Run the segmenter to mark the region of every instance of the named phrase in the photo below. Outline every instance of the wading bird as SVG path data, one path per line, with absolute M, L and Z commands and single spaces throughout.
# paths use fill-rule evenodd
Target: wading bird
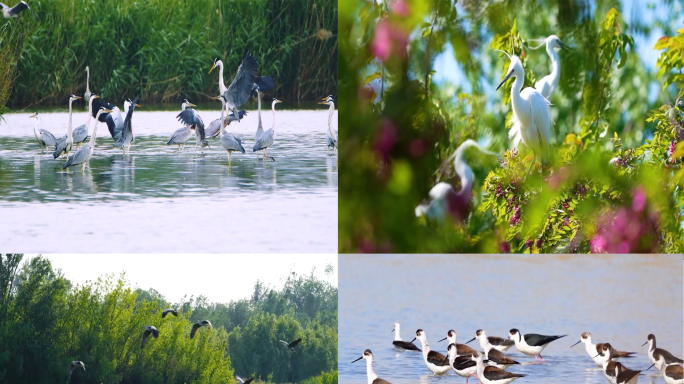
M 403 341 L 400 335 L 400 323 L 396 322 L 395 321 L 393 331 L 395 335 L 395 339 L 393 342 L 394 347 L 400 349 L 407 350 L 420 351 L 415 344 L 411 342 Z
M 485 357 L 488 361 L 489 359 L 490 364 L 504 370 L 508 368 L 511 365 L 520 364 L 520 363 L 504 355 L 504 353 L 497 349 L 490 343 L 488 338 L 486 335 L 484 330 L 480 329 L 476 331 L 476 336 L 472 339 L 465 344 L 467 344 L 476 339 L 480 342 L 480 346 L 484 349 Z
M 72 103 L 76 100 L 81 99 L 81 97 L 73 95 L 70 95 L 69 102 L 69 117 L 68 130 L 66 140 L 57 143 L 53 154 L 53 158 L 56 159 L 61 156 L 65 155 L 68 161 L 70 151 L 72 147 L 73 142 L 72 129 Z
M 415 341 L 416 339 L 421 341 L 423 354 L 425 363 L 427 367 L 431 372 L 435 374 L 440 375 L 447 373 L 451 368 L 448 364 L 448 360 L 445 356 L 438 352 L 431 350 L 429 345 L 428 345 L 425 332 L 421 329 L 416 330 L 416 336 L 411 342 Z
M 655 363 L 650 367 L 647 370 L 654 366 L 659 369 L 666 383 L 667 384 L 684 384 L 684 370 L 681 365 L 667 365 L 665 358 L 663 355 L 656 353 L 654 355 L 655 359 Z
M 81 171 L 84 172 L 85 166 L 89 162 L 93 155 L 96 141 L 97 122 L 96 121 L 93 131 L 91 135 L 89 144 L 86 144 L 81 148 L 70 158 L 69 158 L 62 168 L 65 169 L 72 166 L 81 165 Z M 112 111 L 103 108 L 102 106 L 98 112 L 98 116 L 104 113 L 108 113 Z
M 195 130 L 196 140 L 196 149 L 199 145 L 203 148 L 209 145 L 206 138 L 203 121 L 199 115 L 194 109 L 190 108 L 184 108 L 184 110 L 180 113 L 177 116 L 178 121 L 184 123 L 187 127 Z M 195 106 L 195 105 L 184 100 L 184 104 L 187 104 L 187 106 Z
M 361 357 L 351 362 L 350 364 L 363 359 L 367 361 L 367 376 L 368 384 L 392 384 L 387 381 L 379 378 L 373 369 L 373 356 L 372 352 L 368 349 L 366 349 Z
M 124 123 L 124 119 L 119 108 L 112 104 L 105 102 L 98 98 L 92 102 L 92 115 L 94 118 L 101 107 L 102 107 L 113 112 L 101 114 L 98 121 L 106 124 L 111 136 L 115 142 L 119 140 L 123 132 Z M 127 110 L 125 106 L 125 114 Z
M 476 351 L 475 350 L 466 345 L 457 343 L 457 333 L 453 330 L 449 330 L 446 337 L 438 341 L 438 343 L 448 339 L 448 343 L 456 345 L 457 349 L 456 351 L 458 355 L 469 355 Z
M 498 350 L 502 352 L 506 352 L 507 350 L 515 345 L 514 341 L 512 340 L 494 336 L 486 336 L 486 338 L 491 347 Z M 475 337 L 472 339 L 465 343 L 468 344 L 473 341 L 477 339 L 477 337 Z M 477 336 L 477 331 L 475 335 Z M 484 334 L 484 331 L 481 332 Z M 482 340 L 481 343 L 482 345 Z
M 245 150 L 241 143 L 241 139 L 227 132 L 225 128 L 226 125 L 221 124 L 221 143 L 224 148 L 228 154 L 229 167 L 231 164 L 232 151 L 237 151 L 245 153 Z M 222 109 L 221 120 L 224 121 L 225 107 L 225 99 L 223 95 L 218 96 L 213 98 L 213 99 L 222 101 Z M 228 124 L 231 123 L 229 119 Z
M 89 66 L 86 66 L 85 70 L 87 73 L 86 86 L 86 90 L 84 94 L 84 99 L 86 102 L 87 104 L 90 100 L 91 94 L 89 87 Z
M 470 355 L 462 356 L 457 353 L 457 345 L 453 343 L 448 346 L 447 355 L 451 369 L 458 375 L 466 378 L 466 384 L 470 376 L 477 373 L 477 363 L 471 360 Z
M 139 103 L 139 98 L 135 98 L 132 102 L 126 114 L 126 117 L 124 121 L 122 134 L 121 135 L 114 145 L 116 147 L 121 147 L 124 155 L 128 152 L 130 153 L 130 146 L 133 139 L 132 121 L 132 117 L 135 107 L 140 107 Z
M 603 364 L 603 370 L 607 380 L 612 384 L 634 384 L 637 382 L 638 376 L 641 371 L 635 371 L 627 368 L 619 362 L 612 361 L 614 351 L 612 347 L 609 343 L 603 343 L 602 352 L 606 357 Z
M 213 120 L 205 130 L 205 136 L 214 138 L 219 137 L 221 130 L 221 125 L 226 125 L 225 117 L 221 117 L 221 118 Z M 246 115 L 247 115 L 247 111 L 243 110 L 239 110 L 239 119 L 232 113 L 228 115 L 228 123 L 241 119 Z
M 200 321 L 196 322 L 198 323 L 193 324 L 190 335 L 191 340 L 192 339 L 199 328 L 203 327 L 207 327 L 210 329 L 212 328 L 212 324 L 207 320 L 204 320 Z
M 429 218 L 443 221 L 447 213 L 451 214 L 456 221 L 465 221 L 469 215 L 471 192 L 473 186 L 474 178 L 472 171 L 464 159 L 465 151 L 469 148 L 476 148 L 488 155 L 499 156 L 483 149 L 475 141 L 468 139 L 462 143 L 450 157 L 445 161 L 437 172 L 440 176 L 453 158 L 456 174 L 460 177 L 461 189 L 456 193 L 450 183 L 442 182 L 435 185 L 429 192 L 429 201 L 425 201 L 415 208 L 415 213 L 417 217 L 424 215 Z
M 253 153 L 263 149 L 263 158 L 265 161 L 266 157 L 267 148 L 273 145 L 274 140 L 276 136 L 274 129 L 275 127 L 275 104 L 283 102 L 275 98 L 274 98 L 272 102 L 272 110 L 273 118 L 272 127 L 257 138 L 253 147 Z
M 319 104 L 330 105 L 329 112 L 328 125 L 328 129 L 326 132 L 326 141 L 328 150 L 328 154 L 331 147 L 333 148 L 333 154 L 335 153 L 338 147 L 338 142 L 337 133 L 332 131 L 332 119 L 334 111 L 334 102 L 331 94 L 327 98 L 323 98 L 321 102 L 317 103 Z
M 298 339 L 293 341 L 289 343 L 283 340 L 279 340 L 280 343 L 282 344 L 292 352 L 295 352 L 295 347 L 300 343 L 302 339 L 300 338 Z
M 250 384 L 254 379 L 253 377 L 246 380 L 244 380 L 238 376 L 234 377 L 237 379 L 240 384 Z
M 145 326 L 144 333 L 143 331 L 142 338 L 142 343 L 141 348 L 144 348 L 151 334 L 154 338 L 158 338 L 159 334 L 159 332 L 157 328 L 153 326 Z
M 270 76 L 262 77 L 257 75 L 257 79 L 253 87 L 252 94 L 257 96 L 258 102 L 258 125 L 257 130 L 255 136 L 256 141 L 263 132 L 264 132 L 262 124 L 261 113 L 261 92 L 271 90 L 274 84 L 273 80 Z
M 53 134 L 46 130 L 38 128 L 41 123 L 41 120 L 37 112 L 34 114 L 28 117 L 37 119 L 34 125 L 34 134 L 41 147 L 43 151 L 49 147 L 53 147 L 57 144 L 57 140 L 55 138 Z
M 482 384 L 507 384 L 519 378 L 527 376 L 525 375 L 508 372 L 494 366 L 484 366 L 483 355 L 479 352 L 475 352 L 470 356 L 471 360 L 476 362 L 477 366 L 477 374 L 471 374 L 475 377 L 480 380 Z
M 72 363 L 70 363 L 68 371 L 68 376 L 67 381 L 69 381 L 71 376 L 73 372 L 76 368 L 82 368 L 84 372 L 86 370 L 85 367 L 84 363 L 81 361 L 72 361 Z
M 550 343 L 568 335 L 550 336 L 535 334 L 526 334 L 523 336 L 518 329 L 511 329 L 509 332 L 509 339 L 512 339 L 515 343 L 516 348 L 522 353 L 528 356 L 534 356 L 536 361 L 538 361 L 537 355 L 544 361 L 545 361 L 541 354 L 541 353 Z
M 18 4 L 11 8 L 4 4 L 0 2 L 0 7 L 2 7 L 3 18 L 18 18 L 20 13 L 27 9 L 31 10 L 36 20 L 40 20 L 37 15 L 29 6 L 25 1 L 20 1 Z
M 495 90 L 497 90 L 507 81 L 511 78 L 515 78 L 511 91 L 511 101 L 515 122 L 508 134 L 512 138 L 519 133 L 524 144 L 533 151 L 533 159 L 526 173 L 526 177 L 539 155 L 543 164 L 543 159 L 552 156 L 549 150 L 551 134 L 553 126 L 549 101 L 536 89 L 529 87 L 522 90 L 524 79 L 524 70 L 521 61 L 516 55 L 510 56 L 505 52 L 501 51 L 509 57 L 511 61 L 507 74 Z
M 245 57 L 239 67 L 237 73 L 230 86 L 227 89 L 223 83 L 223 63 L 216 58 L 209 74 L 216 66 L 220 66 L 219 77 L 219 86 L 221 94 L 226 98 L 226 108 L 234 113 L 235 116 L 239 118 L 238 107 L 248 100 L 256 79 L 256 73 L 258 69 L 258 65 L 253 55 L 248 51 Z
M 670 352 L 660 348 L 656 348 L 656 338 L 654 334 L 649 334 L 646 342 L 642 346 L 649 344 L 649 348 L 648 355 L 651 362 L 654 363 L 656 362 L 655 356 L 656 354 L 660 355 L 664 358 L 666 365 L 682 364 L 684 361 L 680 358 L 678 358 L 673 355 Z
M 162 311 L 162 318 L 165 318 L 169 313 L 176 317 L 178 317 L 179 314 L 178 311 L 172 308 L 168 308 Z
M 196 129 L 194 125 L 187 125 L 175 131 L 171 138 L 167 143 L 167 145 L 171 145 L 175 144 L 178 145 L 178 150 L 181 151 L 192 134 L 192 130 Z M 181 112 L 185 111 L 188 106 L 194 106 L 194 104 L 188 103 L 187 99 L 183 99 L 181 106 Z
M 91 92 L 89 100 L 88 118 L 86 123 L 75 128 L 73 130 L 72 136 L 73 140 L 73 144 L 76 144 L 76 150 L 80 149 L 82 143 L 86 141 L 88 137 L 88 133 L 90 125 L 91 119 L 98 111 L 95 111 L 95 114 L 92 113 L 93 103 L 94 100 L 100 97 Z M 58 143 L 67 139 L 66 135 L 58 139 Z
M 592 335 L 588 332 L 583 332 L 579 341 L 571 346 L 571 348 L 580 343 L 584 343 L 587 352 L 597 366 L 603 366 L 603 363 L 606 358 L 602 351 L 604 343 L 592 344 Z M 620 358 L 627 358 L 634 357 L 633 354 L 636 354 L 636 352 L 624 352 L 613 349 L 611 359 L 616 361 Z

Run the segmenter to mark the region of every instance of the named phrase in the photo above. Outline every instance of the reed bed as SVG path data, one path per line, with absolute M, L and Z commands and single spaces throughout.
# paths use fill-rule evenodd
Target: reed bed
M 259 60 L 259 75 L 273 75 L 277 82 L 272 94 L 287 100 L 310 100 L 337 92 L 337 0 L 262 0 L 240 1 L 218 0 L 131 0 L 115 1 L 93 0 L 34 0 L 29 3 L 41 18 L 40 23 L 23 14 L 21 22 L 11 21 L 18 27 L 6 42 L 20 50 L 16 56 L 16 80 L 8 104 L 12 106 L 64 104 L 71 93 L 81 95 L 85 92 L 86 66 L 90 67 L 90 89 L 112 102 L 139 95 L 144 103 L 174 102 L 186 97 L 195 101 L 205 101 L 218 94 L 218 72 L 208 73 L 215 57 L 221 58 L 225 66 L 224 80 L 229 84 L 246 52 L 250 51 Z

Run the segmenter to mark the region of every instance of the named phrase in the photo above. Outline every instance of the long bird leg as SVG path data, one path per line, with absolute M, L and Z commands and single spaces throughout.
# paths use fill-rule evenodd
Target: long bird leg
M 533 165 L 536 160 L 536 153 L 535 155 L 533 150 L 533 159 L 530 164 L 530 165 L 527 170 L 523 179 L 524 182 L 528 176 Z
M 229 167 L 231 164 L 231 158 L 232 152 L 229 150 L 227 151 L 228 153 Z
M 85 163 L 86 162 L 82 163 L 81 169 L 82 173 L 84 173 L 85 165 Z
M 263 160 L 265 161 L 266 156 L 267 148 L 264 148 L 263 153 Z
M 539 356 L 542 360 L 544 363 L 545 361 L 542 355 L 540 353 Z
M 535 362 L 538 362 L 538 358 L 536 354 L 535 357 Z

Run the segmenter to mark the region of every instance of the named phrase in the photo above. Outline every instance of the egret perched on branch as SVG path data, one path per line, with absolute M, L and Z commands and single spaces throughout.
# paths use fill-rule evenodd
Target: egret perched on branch
M 196 140 L 196 149 L 199 145 L 202 148 L 209 145 L 206 138 L 203 121 L 199 115 L 194 109 L 190 108 L 185 108 L 185 105 L 183 110 L 178 116 L 177 114 L 177 119 L 182 122 L 188 127 L 195 130 Z M 187 104 L 187 106 L 197 106 L 195 105 L 184 100 L 184 104 Z
M 0 2 L 0 7 L 2 7 L 2 11 L 4 18 L 18 18 L 20 13 L 27 9 L 31 10 L 36 20 L 40 20 L 36 14 L 29 6 L 25 1 L 18 2 L 18 4 L 11 8 L 4 4 Z
M 133 140 L 132 121 L 132 115 L 136 107 L 141 107 L 138 103 L 140 98 L 137 98 L 132 101 L 130 106 L 127 111 L 123 126 L 123 130 L 121 135 L 114 145 L 116 147 L 121 147 L 124 155 L 130 151 L 130 145 Z
M 91 135 L 89 144 L 86 144 L 81 148 L 70 158 L 69 158 L 62 168 L 65 169 L 72 166 L 81 165 L 81 171 L 83 172 L 86 164 L 91 160 L 94 150 L 96 141 L 97 120 Z M 103 113 L 110 113 L 111 111 L 101 107 L 98 113 L 97 117 Z
M 263 150 L 263 159 L 265 160 L 266 156 L 266 152 L 268 147 L 272 146 L 276 135 L 274 130 L 275 126 L 275 104 L 283 102 L 273 97 L 272 106 L 272 110 L 273 118 L 272 127 L 257 138 L 253 147 L 253 152 Z
M 221 143 L 223 147 L 227 150 L 228 155 L 229 167 L 231 164 L 232 151 L 239 151 L 245 154 L 245 150 L 241 143 L 241 138 L 238 137 L 231 134 L 226 131 L 225 126 L 229 124 L 231 120 L 228 120 L 228 124 L 224 125 L 222 123 L 220 127 L 221 133 Z M 213 98 L 213 99 L 222 101 L 222 110 L 221 121 L 225 120 L 224 119 L 225 109 L 225 98 L 223 94 L 219 96 Z
M 450 157 L 442 164 L 437 172 L 440 176 L 448 165 L 451 160 L 454 159 L 454 168 L 460 179 L 461 185 L 459 192 L 455 192 L 451 184 L 445 182 L 441 182 L 435 185 L 429 192 L 430 201 L 425 201 L 416 208 L 415 211 L 417 217 L 424 215 L 432 219 L 436 218 L 441 222 L 444 218 L 446 213 L 450 213 L 457 221 L 465 221 L 469 213 L 471 192 L 473 185 L 474 177 L 471 169 L 465 161 L 464 156 L 466 149 L 474 147 L 487 154 L 497 156 L 497 154 L 488 151 L 481 148 L 474 140 L 468 139 L 462 143 Z
M 553 128 L 553 124 L 550 107 L 550 103 L 540 92 L 533 88 L 529 87 L 521 91 L 524 80 L 524 70 L 521 61 L 516 55 L 510 56 L 505 52 L 501 51 L 509 57 L 511 61 L 507 74 L 495 90 L 497 90 L 507 81 L 511 78 L 516 78 L 511 89 L 511 100 L 515 123 L 508 136 L 515 134 L 514 130 L 519 131 L 522 140 L 533 152 L 534 156 L 526 173 L 526 177 L 529 172 L 538 155 L 543 159 L 551 155 L 549 149 L 551 134 Z
M 73 142 L 72 127 L 72 105 L 73 101 L 77 100 L 82 98 L 80 96 L 70 95 L 69 102 L 69 117 L 68 130 L 66 140 L 57 143 L 53 154 L 53 158 L 56 159 L 64 154 L 68 160 L 69 156 L 68 154 L 72 147 Z
M 329 112 L 328 125 L 328 129 L 326 132 L 326 141 L 328 149 L 328 154 L 331 147 L 333 148 L 333 154 L 338 149 L 337 133 L 332 131 L 332 119 L 334 112 L 334 102 L 331 94 L 327 98 L 323 98 L 321 102 L 317 103 L 319 104 L 330 105 Z
M 258 69 L 258 65 L 253 55 L 248 51 L 245 57 L 239 67 L 236 75 L 230 86 L 226 89 L 223 80 L 223 63 L 216 58 L 209 74 L 216 66 L 220 66 L 219 86 L 221 94 L 226 98 L 226 108 L 233 112 L 236 117 L 240 117 L 237 108 L 248 100 L 256 79 L 256 73 Z
M 53 147 L 56 145 L 57 141 L 53 134 L 46 130 L 38 128 L 41 123 L 41 120 L 37 112 L 33 115 L 29 116 L 29 118 L 35 118 L 36 122 L 34 125 L 34 134 L 41 147 L 43 151 L 49 147 Z
M 551 60 L 552 66 L 551 74 L 544 77 L 535 84 L 535 89 L 541 93 L 547 100 L 550 100 L 553 93 L 557 88 L 561 70 L 560 65 L 560 60 L 558 54 L 554 49 L 557 48 L 572 49 L 565 44 L 555 35 L 551 35 L 545 39 L 543 43 L 536 47 L 531 47 L 529 48 L 535 50 L 546 44 L 546 50 Z
M 87 123 L 79 126 L 74 129 L 72 134 L 73 140 L 73 144 L 77 144 L 77 150 L 80 149 L 82 143 L 86 141 L 88 137 L 88 132 L 90 124 L 91 118 L 94 114 L 91 114 L 93 105 L 93 101 L 100 97 L 92 93 L 88 96 L 90 101 L 88 104 L 89 106 Z M 63 141 L 68 138 L 64 135 L 62 138 L 58 139 L 58 143 Z

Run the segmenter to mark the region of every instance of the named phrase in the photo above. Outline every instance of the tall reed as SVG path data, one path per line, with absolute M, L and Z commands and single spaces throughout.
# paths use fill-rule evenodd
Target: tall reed
M 12 42 L 23 47 L 17 69 L 18 76 L 8 105 L 15 106 L 32 104 L 47 105 L 65 103 L 69 94 L 83 95 L 86 78 L 85 67 L 90 66 L 90 89 L 109 100 L 118 102 L 126 97 L 140 96 L 145 103 L 171 102 L 187 97 L 200 102 L 218 94 L 218 72 L 207 73 L 216 57 L 221 58 L 225 66 L 224 80 L 229 84 L 246 52 L 251 51 L 260 63 L 259 74 L 275 76 L 276 85 L 272 93 L 281 99 L 306 100 L 337 92 L 337 0 L 144 0 L 105 1 L 101 0 L 34 0 L 29 3 L 42 19 L 39 23 L 23 15 L 21 32 L 11 36 Z

